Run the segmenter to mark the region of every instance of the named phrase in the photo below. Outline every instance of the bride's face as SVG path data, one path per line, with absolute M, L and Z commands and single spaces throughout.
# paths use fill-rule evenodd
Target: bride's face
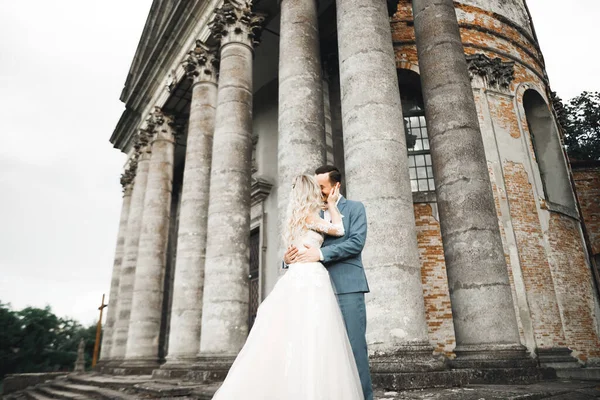
M 324 202 L 328 200 L 327 199 L 333 187 L 330 180 L 329 173 L 324 173 L 322 174 L 318 174 L 316 175 L 316 179 L 320 187 Z

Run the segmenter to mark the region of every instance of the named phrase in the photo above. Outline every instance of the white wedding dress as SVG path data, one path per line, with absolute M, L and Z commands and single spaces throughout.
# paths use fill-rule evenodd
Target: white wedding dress
M 356 365 L 341 312 L 326 268 L 319 262 L 291 264 L 286 274 L 279 279 L 272 291 L 260 306 L 253 326 L 244 346 L 238 355 L 221 387 L 216 393 L 212 400 L 364 400 L 363 393 Z M 316 230 L 331 233 L 333 223 L 328 226 L 311 226 L 312 230 L 307 230 L 295 244 L 300 250 L 305 242 L 318 248 L 322 245 L 323 235 Z M 341 232 L 337 236 L 343 235 L 343 228 L 340 223 Z

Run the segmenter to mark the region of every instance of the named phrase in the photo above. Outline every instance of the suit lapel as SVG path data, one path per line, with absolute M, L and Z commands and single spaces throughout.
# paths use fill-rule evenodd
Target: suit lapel
M 341 214 L 343 215 L 343 212 L 345 208 L 346 204 L 347 201 L 345 197 L 342 196 L 339 201 L 338 204 L 338 208 Z

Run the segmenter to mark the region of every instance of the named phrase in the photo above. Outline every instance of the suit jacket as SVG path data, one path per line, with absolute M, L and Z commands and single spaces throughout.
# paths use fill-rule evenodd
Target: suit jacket
M 328 269 L 336 294 L 355 293 L 364 293 L 369 292 L 368 284 L 362 262 L 361 254 L 364 247 L 367 235 L 367 223 L 366 212 L 363 204 L 357 201 L 348 200 L 342 196 L 338 203 L 338 209 L 343 216 L 342 221 L 345 231 L 345 235 L 341 237 L 326 236 L 321 251 L 323 255 L 323 264 Z

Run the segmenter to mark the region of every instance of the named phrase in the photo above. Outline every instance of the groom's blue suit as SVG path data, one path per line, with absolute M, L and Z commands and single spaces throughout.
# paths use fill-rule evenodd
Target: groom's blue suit
M 361 254 L 365 244 L 367 233 L 367 222 L 365 209 L 362 203 L 340 197 L 338 204 L 338 209 L 343 216 L 342 220 L 344 227 L 345 235 L 341 237 L 326 236 L 321 250 L 323 257 L 322 262 L 329 272 L 331 279 L 346 326 L 348 335 L 353 351 L 361 381 L 365 400 L 372 400 L 373 396 L 366 340 L 366 311 L 364 293 L 370 292 L 362 263 Z

